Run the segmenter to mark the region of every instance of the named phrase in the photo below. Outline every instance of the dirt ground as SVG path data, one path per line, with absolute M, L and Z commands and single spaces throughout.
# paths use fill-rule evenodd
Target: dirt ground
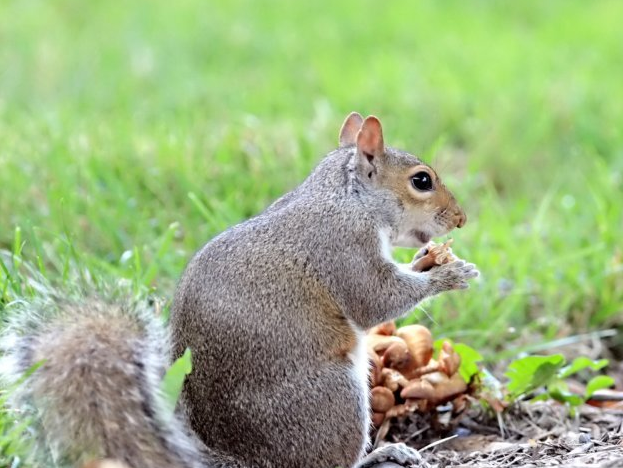
M 623 405 L 608 409 L 596 408 L 586 405 L 582 406 L 575 416 L 570 416 L 567 408 L 553 402 L 520 403 L 497 418 L 489 416 L 480 407 L 475 407 L 453 420 L 450 411 L 433 416 L 414 414 L 401 420 L 392 420 L 382 441 L 377 439 L 377 445 L 389 442 L 404 442 L 420 450 L 424 460 L 423 467 L 439 468 L 450 467 L 468 467 L 472 468 L 489 467 L 548 467 L 552 466 L 576 468 L 593 467 L 606 468 L 623 467 Z

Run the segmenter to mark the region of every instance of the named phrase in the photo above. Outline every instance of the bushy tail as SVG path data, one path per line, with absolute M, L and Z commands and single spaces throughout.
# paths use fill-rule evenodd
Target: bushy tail
M 15 390 L 12 400 L 15 406 L 33 417 L 33 425 L 38 435 L 38 446 L 59 466 L 80 466 L 95 460 L 110 459 L 117 460 L 132 468 L 204 468 L 197 442 L 186 431 L 183 422 L 169 412 L 158 387 L 167 367 L 168 345 L 166 329 L 149 309 L 137 304 L 111 304 L 99 299 L 82 300 L 78 302 L 49 298 L 38 303 L 19 302 L 8 308 L 9 323 L 1 341 L 4 355 L 0 363 L 0 370 L 9 382 L 19 380 L 32 369 L 36 369 Z

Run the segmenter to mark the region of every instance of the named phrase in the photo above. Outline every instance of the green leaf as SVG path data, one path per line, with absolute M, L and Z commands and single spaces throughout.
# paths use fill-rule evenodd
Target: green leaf
M 521 395 L 535 390 L 543 386 L 549 385 L 557 376 L 558 372 L 565 363 L 564 355 L 559 354 L 548 356 L 529 356 L 514 361 L 509 365 L 505 375 L 510 379 L 507 388 L 510 393 L 511 397 L 515 398 Z
M 584 398 L 580 395 L 575 394 L 571 393 L 565 393 L 558 396 L 553 396 L 554 399 L 562 403 L 566 403 L 573 407 L 580 406 L 585 402 Z
M 600 375 L 593 378 L 589 381 L 586 388 L 585 397 L 587 400 L 598 390 L 607 388 L 611 387 L 614 383 L 613 377 Z
M 551 398 L 562 403 L 566 403 L 572 406 L 578 406 L 584 403 L 584 399 L 579 395 L 573 393 L 568 390 L 568 385 L 563 380 L 556 379 L 551 382 L 547 387 L 547 394 Z
M 459 372 L 461 376 L 466 382 L 470 382 L 471 378 L 481 372 L 477 364 L 477 363 L 483 360 L 482 355 L 477 351 L 469 346 L 462 343 L 457 343 L 453 345 L 454 350 L 461 356 L 461 362 Z
M 569 365 L 560 370 L 559 377 L 564 379 L 584 369 L 589 368 L 592 370 L 596 371 L 601 369 L 608 365 L 609 361 L 607 359 L 595 360 L 595 361 L 585 357 L 578 357 Z
M 163 395 L 164 395 L 167 407 L 173 413 L 181 392 L 184 381 L 186 377 L 192 370 L 192 355 L 191 350 L 187 348 L 182 356 L 175 361 L 168 369 L 161 383 L 160 387 Z
M 542 393 L 536 396 L 530 400 L 531 402 L 546 401 L 550 399 L 551 397 L 549 393 L 545 392 Z

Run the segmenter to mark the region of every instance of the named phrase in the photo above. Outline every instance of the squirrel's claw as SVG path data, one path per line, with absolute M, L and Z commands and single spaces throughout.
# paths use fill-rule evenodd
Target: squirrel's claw
M 438 291 L 447 291 L 457 289 L 466 289 L 469 287 L 468 280 L 478 277 L 480 274 L 475 265 L 460 259 L 437 267 L 428 272 L 431 276 L 433 283 Z

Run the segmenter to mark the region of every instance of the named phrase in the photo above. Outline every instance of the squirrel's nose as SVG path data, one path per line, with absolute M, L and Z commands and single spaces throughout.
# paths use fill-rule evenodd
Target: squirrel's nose
M 457 214 L 457 222 L 456 226 L 457 228 L 461 228 L 465 225 L 467 221 L 467 217 L 465 213 L 462 209 L 459 208 L 459 210 Z

